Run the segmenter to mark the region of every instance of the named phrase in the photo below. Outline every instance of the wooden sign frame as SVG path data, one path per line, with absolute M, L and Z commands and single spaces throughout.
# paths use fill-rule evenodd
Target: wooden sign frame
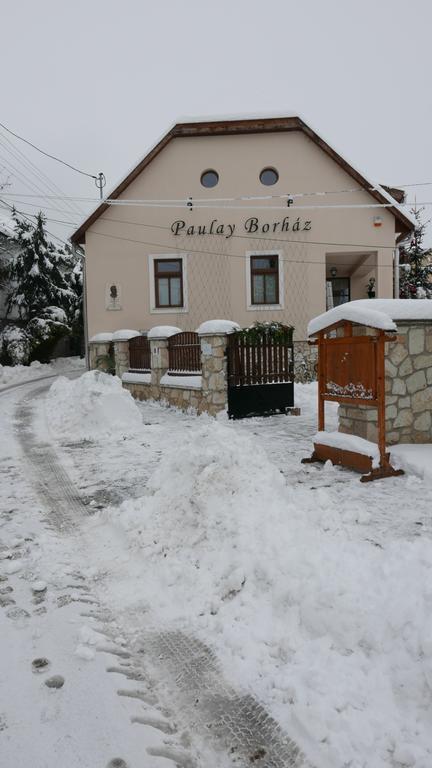
M 370 457 L 363 454 L 326 445 L 315 442 L 311 458 L 303 459 L 303 463 L 331 461 L 335 464 L 341 465 L 366 473 L 360 478 L 362 482 L 403 474 L 403 470 L 395 470 L 390 463 L 390 454 L 386 451 L 385 398 L 385 342 L 394 341 L 396 337 L 387 335 L 384 330 L 373 328 L 374 334 L 353 334 L 353 322 L 341 321 L 320 331 L 317 340 L 309 343 L 318 346 L 318 432 L 325 431 L 325 401 L 331 401 L 356 406 L 360 405 L 377 409 L 378 417 L 378 429 L 379 467 L 374 468 Z M 343 380 L 355 369 L 360 378 L 359 382 L 348 382 L 344 387 Z M 339 377 L 342 382 L 341 386 L 328 378 L 333 379 Z M 343 334 L 329 334 L 337 329 L 343 329 Z M 340 354 L 343 349 L 347 350 L 344 355 Z

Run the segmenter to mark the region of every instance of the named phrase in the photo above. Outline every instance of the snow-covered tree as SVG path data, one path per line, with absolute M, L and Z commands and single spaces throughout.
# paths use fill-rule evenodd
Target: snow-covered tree
M 412 212 L 415 218 L 416 223 L 410 243 L 401 252 L 400 279 L 400 298 L 432 298 L 432 249 L 424 249 L 423 242 L 426 227 L 426 223 L 421 221 L 421 216 L 423 209 L 414 209 Z
M 21 319 L 31 320 L 48 315 L 62 322 L 66 320 L 66 313 L 73 300 L 73 293 L 67 282 L 65 275 L 68 263 L 64 251 L 56 248 L 47 238 L 44 225 L 45 221 L 42 213 L 38 214 L 35 225 L 21 218 L 14 212 L 16 239 L 19 249 L 11 263 L 10 278 L 12 285 L 8 298 L 9 307 L 16 306 Z
M 15 223 L 15 238 L 17 250 L 10 262 L 8 276 L 9 283 L 8 302 L 8 312 L 15 308 L 19 318 L 3 330 L 3 353 L 13 358 L 13 362 L 27 362 L 32 359 L 47 359 L 57 339 L 71 333 L 71 327 L 75 319 L 80 301 L 74 274 L 77 263 L 70 249 L 60 249 L 47 239 L 44 215 L 39 212 L 34 225 L 21 217 L 14 211 L 12 215 Z M 12 346 L 17 354 L 10 355 Z M 19 353 L 22 359 L 18 360 Z
M 73 296 L 67 313 L 68 319 L 68 323 L 71 329 L 71 351 L 75 354 L 81 354 L 84 335 L 83 306 L 83 258 L 80 253 L 74 254 L 68 246 L 66 246 L 65 253 L 68 259 L 67 276 L 68 285 L 72 291 Z

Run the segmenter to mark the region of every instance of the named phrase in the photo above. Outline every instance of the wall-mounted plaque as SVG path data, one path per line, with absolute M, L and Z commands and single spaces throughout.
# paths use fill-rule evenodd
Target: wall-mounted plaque
M 121 292 L 121 284 L 112 282 L 106 284 L 105 297 L 105 306 L 106 310 L 122 310 Z

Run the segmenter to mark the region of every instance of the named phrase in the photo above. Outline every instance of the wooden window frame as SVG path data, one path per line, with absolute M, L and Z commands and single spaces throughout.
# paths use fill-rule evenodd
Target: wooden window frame
M 280 304 L 279 287 L 279 253 L 267 253 L 266 255 L 254 254 L 250 256 L 250 273 L 251 305 L 252 307 L 259 306 L 267 306 L 271 307 Z M 275 275 L 276 279 L 276 295 L 275 300 L 270 301 L 266 301 L 266 280 L 264 279 L 264 301 L 255 301 L 254 290 L 254 277 L 261 275 L 265 276 L 268 275 Z M 276 258 L 276 268 L 254 268 L 254 259 L 270 259 L 272 258 Z
M 154 278 L 155 302 L 156 309 L 168 309 L 166 310 L 177 308 L 184 309 L 183 271 L 183 260 L 177 256 L 173 258 L 153 258 Z M 168 277 L 169 304 L 160 304 L 159 297 L 159 279 Z M 180 304 L 171 304 L 171 286 L 170 279 L 173 278 L 180 278 Z M 158 265 L 162 262 L 177 262 L 180 266 L 180 270 L 177 272 L 170 272 L 166 271 L 162 272 L 158 272 Z

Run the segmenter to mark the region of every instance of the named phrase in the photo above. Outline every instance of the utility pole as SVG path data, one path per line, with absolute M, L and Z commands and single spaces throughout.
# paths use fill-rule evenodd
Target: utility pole
M 104 188 L 106 184 L 106 180 L 105 176 L 101 171 L 95 179 L 95 183 L 96 185 L 99 190 L 100 195 L 100 199 L 103 199 L 103 188 Z

